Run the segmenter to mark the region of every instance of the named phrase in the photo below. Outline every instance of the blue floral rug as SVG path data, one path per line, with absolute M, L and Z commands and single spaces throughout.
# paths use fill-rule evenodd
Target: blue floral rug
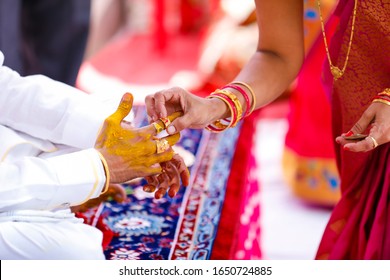
M 210 259 L 211 253 L 214 239 L 215 239 L 226 190 L 226 185 L 230 172 L 230 168 L 239 132 L 239 126 L 220 134 L 214 134 L 204 130 L 184 130 L 178 145 L 197 156 L 194 165 L 190 168 L 191 176 L 190 184 L 187 188 L 183 187 L 173 199 L 167 196 L 156 201 L 152 194 L 146 193 L 142 190 L 143 181 L 139 181 L 126 185 L 128 193 L 128 202 L 121 204 L 114 202 L 106 202 L 101 206 L 98 214 L 102 217 L 105 224 L 114 232 L 114 236 L 105 251 L 106 259 L 115 260 L 141 260 L 196 259 Z M 139 124 L 145 125 L 144 118 Z M 138 117 L 141 112 L 137 112 Z

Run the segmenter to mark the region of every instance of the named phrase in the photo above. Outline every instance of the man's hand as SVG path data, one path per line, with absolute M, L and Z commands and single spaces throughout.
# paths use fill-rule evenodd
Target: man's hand
M 126 93 L 123 97 L 115 113 L 108 117 L 105 121 L 102 129 L 95 144 L 95 148 L 103 155 L 107 162 L 110 174 L 111 183 L 123 183 L 135 178 L 155 175 L 161 173 L 162 169 L 159 163 L 166 162 L 172 159 L 174 153 L 171 147 L 180 139 L 180 134 L 176 134 L 163 138 L 168 144 L 165 150 L 158 153 L 157 146 L 161 140 L 155 138 L 157 132 L 154 124 L 140 128 L 132 128 L 127 125 L 123 125 L 122 121 L 130 112 L 132 108 L 133 98 L 132 94 Z

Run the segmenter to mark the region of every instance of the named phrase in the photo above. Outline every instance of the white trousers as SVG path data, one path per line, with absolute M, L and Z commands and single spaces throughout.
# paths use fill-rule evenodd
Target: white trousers
M 80 259 L 89 260 L 101 260 L 105 259 L 102 247 L 102 232 L 94 227 L 82 223 L 65 220 L 67 221 L 49 222 L 1 221 L 0 222 L 0 259 L 5 260 L 18 260 L 22 259 L 39 260 L 76 260 Z

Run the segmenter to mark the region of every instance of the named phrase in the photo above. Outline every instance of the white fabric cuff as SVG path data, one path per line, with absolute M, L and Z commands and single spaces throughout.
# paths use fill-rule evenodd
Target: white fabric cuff
M 79 205 L 92 198 L 95 198 L 99 196 L 106 182 L 105 172 L 97 151 L 93 149 L 88 149 L 82 151 L 46 159 L 51 167 L 55 170 L 60 187 L 48 206 L 49 209 L 65 203 L 68 203 L 72 205 Z

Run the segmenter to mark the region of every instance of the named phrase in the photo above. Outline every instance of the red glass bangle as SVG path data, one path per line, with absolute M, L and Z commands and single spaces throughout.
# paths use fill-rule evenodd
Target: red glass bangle
M 241 94 L 244 98 L 246 103 L 246 109 L 245 113 L 243 117 L 247 117 L 250 113 L 250 101 L 249 97 L 247 93 L 243 88 L 238 85 L 230 84 L 229 84 L 225 86 L 221 89 L 231 88 L 236 90 L 241 93 Z
M 390 101 L 390 96 L 379 93 L 380 94 L 377 94 L 373 99 L 372 97 L 372 101 L 376 99 L 380 99 L 388 101 Z
M 252 105 L 250 111 L 249 115 L 250 114 L 254 111 L 254 110 L 256 106 L 256 96 L 252 88 L 246 83 L 239 81 L 234 81 L 230 83 L 232 84 L 241 85 L 248 89 L 248 90 L 252 96 Z
M 233 100 L 230 99 L 230 97 L 222 93 L 217 92 L 213 92 L 211 95 L 211 97 L 218 97 L 228 103 L 231 110 L 231 119 L 229 127 L 234 127 L 239 120 L 239 116 L 238 109 L 236 106 L 236 105 Z

